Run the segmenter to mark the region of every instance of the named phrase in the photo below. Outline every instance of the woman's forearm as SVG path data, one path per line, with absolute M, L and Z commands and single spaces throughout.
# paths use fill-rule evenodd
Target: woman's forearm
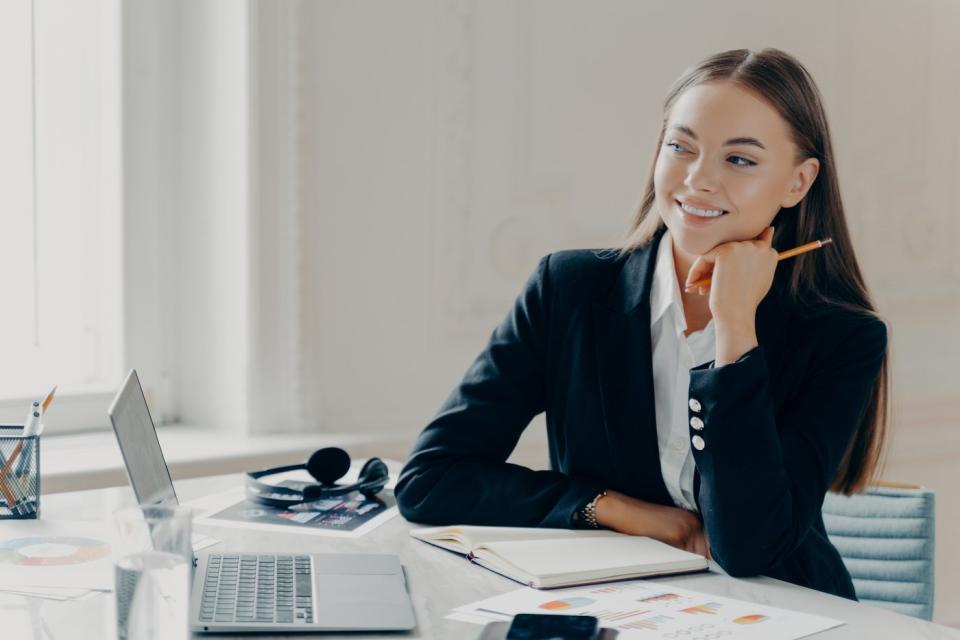
M 650 537 L 691 552 L 710 557 L 709 545 L 700 520 L 695 514 L 680 508 L 647 502 L 608 489 L 607 495 L 599 499 L 596 504 L 597 523 L 601 526 L 624 534 Z
M 596 517 L 598 525 L 613 530 L 623 532 L 629 530 L 632 535 L 651 535 L 653 528 L 651 518 L 653 505 L 615 491 L 608 491 L 606 496 L 599 499 L 596 504 Z

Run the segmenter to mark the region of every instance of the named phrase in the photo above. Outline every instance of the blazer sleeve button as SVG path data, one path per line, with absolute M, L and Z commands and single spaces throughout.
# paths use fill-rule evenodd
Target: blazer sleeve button
M 694 435 L 691 440 L 693 447 L 699 451 L 702 451 L 705 447 L 705 442 L 703 438 L 699 435 Z

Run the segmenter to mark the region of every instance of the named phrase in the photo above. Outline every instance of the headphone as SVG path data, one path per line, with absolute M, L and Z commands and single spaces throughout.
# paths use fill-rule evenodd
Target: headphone
M 348 494 L 357 491 L 369 498 L 382 491 L 389 480 L 388 466 L 379 458 L 370 458 L 361 469 L 357 483 L 342 485 L 336 484 L 336 480 L 342 478 L 350 468 L 351 462 L 349 455 L 342 448 L 329 447 L 316 450 L 304 464 L 295 464 L 246 473 L 246 495 L 248 499 L 262 505 L 283 508 Z M 261 481 L 264 477 L 304 469 L 320 484 L 292 482 L 292 486 L 274 485 Z

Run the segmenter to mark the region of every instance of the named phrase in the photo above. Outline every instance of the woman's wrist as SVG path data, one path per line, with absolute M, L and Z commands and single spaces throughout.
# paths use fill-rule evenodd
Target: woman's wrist
M 595 504 L 595 512 L 597 524 L 601 527 L 605 528 L 614 529 L 613 525 L 616 519 L 615 514 L 617 509 L 615 492 L 607 490 L 604 495 L 598 498 Z
M 753 320 L 724 321 L 717 319 L 716 324 L 716 349 L 715 366 L 718 367 L 735 362 L 741 357 L 758 346 L 755 324 Z
M 676 547 L 704 555 L 709 555 L 709 550 L 701 522 L 696 514 L 681 508 L 647 502 L 609 490 L 595 503 L 597 523 L 602 526 L 624 534 L 651 537 Z
M 628 531 L 635 535 L 645 535 L 650 528 L 649 518 L 655 506 L 617 492 L 608 490 L 605 495 L 596 502 L 596 519 L 599 526 L 616 531 L 624 532 Z

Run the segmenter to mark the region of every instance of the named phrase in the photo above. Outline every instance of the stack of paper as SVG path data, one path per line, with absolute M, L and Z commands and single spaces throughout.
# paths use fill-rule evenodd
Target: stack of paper
M 793 640 L 844 624 L 840 621 L 698 592 L 645 580 L 636 580 L 598 585 L 545 591 L 525 588 L 455 609 L 447 618 L 479 624 L 510 619 L 518 613 L 589 615 L 597 617 L 602 627 L 617 629 L 620 640 L 664 638 L 722 637 L 728 639 Z

